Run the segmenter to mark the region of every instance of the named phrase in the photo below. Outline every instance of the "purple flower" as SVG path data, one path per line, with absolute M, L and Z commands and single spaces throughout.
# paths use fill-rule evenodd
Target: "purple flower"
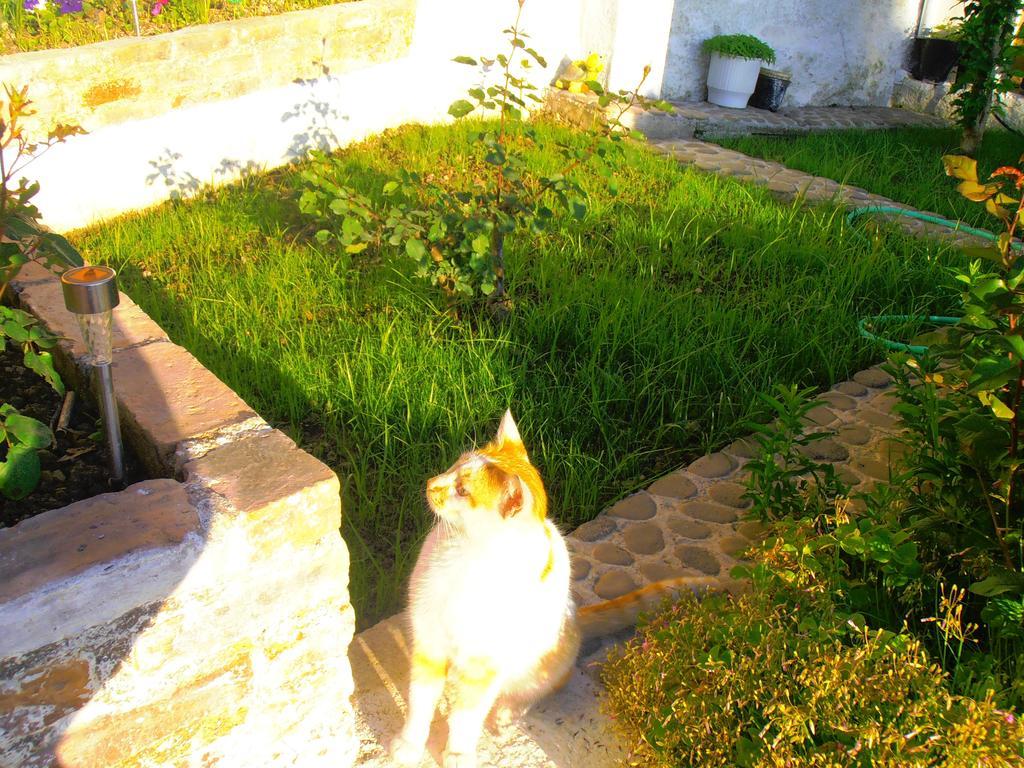
M 24 0 L 23 6 L 26 11 L 32 12 L 40 9 L 43 4 L 43 0 Z
M 83 0 L 58 0 L 61 14 L 76 13 L 83 11 Z

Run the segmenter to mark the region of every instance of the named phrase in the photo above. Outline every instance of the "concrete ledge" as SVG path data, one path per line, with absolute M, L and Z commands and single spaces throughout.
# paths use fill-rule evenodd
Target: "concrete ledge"
M 950 82 L 935 83 L 916 80 L 908 75 L 894 84 L 891 102 L 892 106 L 940 117 L 952 121 L 956 119 L 956 112 Z M 1004 111 L 1002 118 L 1007 125 L 1018 131 L 1024 130 L 1024 94 L 1017 92 L 1008 92 L 999 95 Z M 995 117 L 990 115 L 986 123 L 986 129 L 999 129 L 1003 127 Z
M 409 50 L 416 0 L 360 0 L 279 15 L 243 19 L 193 27 L 149 37 L 121 39 L 72 48 L 22 53 L 0 57 L 0 81 L 28 86 L 39 115 L 24 121 L 30 135 L 53 127 L 45 121 L 76 122 L 88 131 L 107 125 L 156 116 L 184 106 L 230 98 L 320 75 L 324 68 L 336 74 L 399 58 Z
M 153 480 L 137 484 L 120 493 L 103 494 L 26 520 L 12 528 L 0 529 L 0 603 L 15 600 L 47 584 L 71 578 L 94 566 L 135 552 L 180 544 L 189 532 L 198 532 L 199 520 L 182 486 L 173 480 Z
M 0 748 L 0 764 L 28 768 L 200 764 L 230 768 L 241 765 L 350 766 L 356 751 L 351 672 L 346 654 L 355 621 L 347 592 L 349 555 L 340 534 L 339 481 L 332 471 L 264 421 L 124 295 L 115 316 L 115 383 L 124 431 L 153 473 L 182 479 L 155 479 L 42 514 L 0 532 Z M 54 355 L 69 381 L 81 383 L 88 373 L 78 323 L 64 308 L 58 279 L 33 263 L 12 283 L 17 301 L 63 338 Z

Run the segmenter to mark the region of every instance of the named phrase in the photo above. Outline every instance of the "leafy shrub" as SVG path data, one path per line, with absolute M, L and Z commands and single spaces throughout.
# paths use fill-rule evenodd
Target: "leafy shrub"
M 471 87 L 466 94 L 473 100 L 459 99 L 450 105 L 448 113 L 458 120 L 475 112 L 500 114 L 497 128 L 476 133 L 474 142 L 481 173 L 470 189 L 455 189 L 428 176 L 404 171 L 381 186 L 389 204 L 380 207 L 337 177 L 338 163 L 322 153 L 314 153 L 312 166 L 302 174 L 304 183 L 298 207 L 317 226 L 316 239 L 323 244 L 335 243 L 354 255 L 372 245 L 396 247 L 416 264 L 416 274 L 440 287 L 450 298 L 482 296 L 503 313 L 506 309 L 505 238 L 528 228 L 536 236 L 549 227 L 558 208 L 581 220 L 588 210 L 586 194 L 573 172 L 586 165 L 600 167 L 615 194 L 611 169 L 603 160 L 622 155 L 621 142 L 632 133 L 620 120 L 631 107 L 673 110 L 666 101 L 650 101 L 637 94 L 651 70 L 647 66 L 635 90 L 611 92 L 592 79 L 584 82 L 588 91 L 596 94 L 599 111 L 585 147 L 555 146 L 564 161 L 560 171 L 538 176 L 526 172 L 525 148 L 543 144 L 543 136 L 524 120 L 524 112 L 543 103 L 529 77 L 534 65 L 547 66 L 545 58 L 530 46 L 520 23 L 524 0 L 520 1 L 515 22 L 503 31 L 508 43 L 507 51 L 488 57 L 457 56 L 454 62 L 482 69 L 482 77 L 497 62 L 497 77 L 488 87 Z M 604 111 L 614 104 L 618 112 L 610 117 Z
M 775 62 L 776 56 L 773 48 L 755 36 L 747 34 L 732 34 L 730 35 L 719 35 L 706 39 L 702 45 L 705 52 L 746 59 L 757 60 L 770 64 Z
M 926 355 L 895 355 L 886 369 L 895 377 L 899 402 L 895 407 L 906 432 L 905 474 L 886 491 L 888 497 L 877 511 L 911 534 L 918 547 L 923 570 L 916 594 L 901 594 L 907 615 L 931 624 L 936 632 L 926 640 L 951 676 L 955 691 L 977 693 L 993 688 L 1002 702 L 1020 706 L 1024 703 L 1024 494 L 1022 487 L 1021 402 L 1024 392 L 1024 260 L 1013 244 L 1022 208 L 1019 193 L 1024 184 L 1024 171 L 1008 166 L 999 168 L 984 182 L 978 178 L 976 161 L 968 157 L 944 156 L 947 173 L 959 180 L 958 191 L 967 198 L 983 204 L 1006 228 L 991 247 L 967 249 L 974 262 L 953 272 L 962 287 L 963 318 Z
M 752 553 L 753 564 L 735 567 L 732 576 L 749 578 L 753 591 L 740 597 L 710 596 L 699 604 L 691 597 L 656 617 L 604 669 L 609 708 L 643 766 L 944 765 L 949 766 L 1018 765 L 1024 756 L 1024 731 L 1014 712 L 1000 710 L 996 693 L 987 689 L 977 698 L 952 692 L 944 668 L 957 669 L 977 627 L 963 618 L 963 589 L 944 590 L 934 616 L 918 621 L 935 575 L 923 571 L 913 533 L 889 514 L 900 491 L 884 486 L 851 505 L 841 482 L 801 451 L 814 440 L 802 432 L 802 420 L 814 405 L 804 391 L 778 386 L 773 396 L 764 399 L 776 421 L 756 429 L 761 454 L 752 459 L 747 491 L 761 517 L 772 520 L 773 535 Z M 926 641 L 938 651 L 938 664 L 926 648 Z
M 822 612 L 823 602 L 811 592 L 800 603 L 771 589 L 760 589 L 740 597 L 708 596 L 701 602 L 687 598 L 652 620 L 604 667 L 603 678 L 608 688 L 607 707 L 618 728 L 634 747 L 634 765 L 671 768 L 682 766 L 882 766 L 889 765 L 1000 766 L 1019 765 L 1024 756 L 1024 727 L 1013 713 L 998 710 L 991 696 L 978 701 L 947 692 L 942 672 L 914 637 L 867 629 Z
M 22 178 L 15 185 L 14 180 L 27 164 L 51 147 L 82 131 L 79 127 L 58 124 L 43 141 L 31 142 L 24 133 L 20 121 L 34 113 L 25 87 L 18 89 L 5 85 L 6 105 L 0 102 L 0 149 L 6 162 L 0 164 L 0 299 L 22 266 L 30 261 L 37 261 L 58 272 L 69 266 L 82 264 L 82 257 L 66 239 L 45 229 L 39 221 L 40 213 L 30 200 L 39 192 L 39 185 Z M 18 500 L 34 490 L 40 478 L 40 464 L 36 451 L 51 444 L 54 438 L 48 427 L 36 420 L 19 414 L 8 404 L 0 403 L 0 494 Z M 16 309 L 0 306 L 0 350 L 5 348 L 9 340 L 22 348 L 24 366 L 39 374 L 60 394 L 64 394 L 64 387 L 49 351 L 58 340 L 31 315 Z
M 986 119 L 993 104 L 993 95 L 1015 89 L 1011 79 L 1003 74 L 1013 72 L 1012 38 L 1015 22 L 1024 4 L 1019 0 L 964 0 L 964 17 L 957 37 L 960 52 L 956 78 L 952 87 L 957 123 L 964 129 L 961 151 L 973 155 L 977 151 Z M 997 98 L 994 104 L 995 110 L 1001 110 L 1001 103 Z

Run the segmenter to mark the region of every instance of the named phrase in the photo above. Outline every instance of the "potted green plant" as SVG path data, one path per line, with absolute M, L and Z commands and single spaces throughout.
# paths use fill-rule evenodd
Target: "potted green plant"
M 959 47 L 960 25 L 954 21 L 931 28 L 926 34 L 915 37 L 911 54 L 911 74 L 915 79 L 933 82 L 944 82 L 959 59 Z
M 754 90 L 759 72 L 762 64 L 772 64 L 775 60 L 775 51 L 767 44 L 753 35 L 742 34 L 716 35 L 704 41 L 703 48 L 710 56 L 707 84 L 709 102 L 720 106 L 732 108 L 744 108 Z

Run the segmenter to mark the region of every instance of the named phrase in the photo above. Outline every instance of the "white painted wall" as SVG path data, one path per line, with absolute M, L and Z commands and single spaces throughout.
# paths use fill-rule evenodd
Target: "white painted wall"
M 492 54 L 501 40 L 500 30 L 515 18 L 516 0 L 419 0 L 410 54 L 399 60 L 354 72 L 179 110 L 155 118 L 103 128 L 55 148 L 31 166 L 27 175 L 40 181 L 42 190 L 36 200 L 48 225 L 61 232 L 193 191 L 204 184 L 231 181 L 246 169 L 273 168 L 297 159 L 309 146 L 338 147 L 401 123 L 446 121 L 446 107 L 482 74 L 450 60 L 457 54 Z M 653 68 L 645 88 L 646 94 L 686 100 L 705 99 L 706 61 L 700 41 L 716 33 L 751 32 L 770 42 L 780 55 L 777 66 L 794 74 L 786 104 L 887 104 L 917 17 L 918 0 L 559 0 L 527 0 L 522 25 L 550 65 L 548 73 L 536 73 L 537 82 L 548 82 L 560 66 L 593 50 L 608 55 L 607 82 L 614 88 L 633 88 L 646 64 Z M 928 24 L 935 24 L 951 0 L 930 0 Z
M 514 21 L 516 2 L 484 3 L 474 0 L 420 0 L 410 52 L 405 58 L 359 71 L 254 93 L 229 100 L 180 109 L 158 117 L 101 128 L 57 146 L 31 164 L 25 174 L 41 182 L 41 192 L 35 199 L 47 225 L 60 232 L 192 192 L 206 184 L 232 181 L 247 169 L 273 168 L 295 160 L 310 146 L 337 147 L 407 122 L 435 122 L 447 120 L 447 106 L 483 77 L 479 71 L 450 61 L 456 55 L 494 54 L 502 40 L 500 30 Z M 521 25 L 530 35 L 534 47 L 549 60 L 549 73 L 536 72 L 536 81 L 546 84 L 563 58 L 576 56 L 579 49 L 579 12 L 577 0 L 561 0 L 557 3 L 528 2 Z
M 791 72 L 793 79 L 786 98 L 786 106 L 842 104 L 887 105 L 893 84 L 898 78 L 918 19 L 919 0 L 648 0 L 583 0 L 583 11 L 588 20 L 584 26 L 582 42 L 587 50 L 605 50 L 612 41 L 608 84 L 617 89 L 635 84 L 634 72 L 646 63 L 652 66 L 651 86 L 659 86 L 661 97 L 685 100 L 703 100 L 706 96 L 707 56 L 701 51 L 702 40 L 717 34 L 746 33 L 760 37 L 776 50 L 778 58 L 774 68 Z M 925 7 L 926 26 L 937 24 L 958 12 L 953 0 L 930 0 Z

